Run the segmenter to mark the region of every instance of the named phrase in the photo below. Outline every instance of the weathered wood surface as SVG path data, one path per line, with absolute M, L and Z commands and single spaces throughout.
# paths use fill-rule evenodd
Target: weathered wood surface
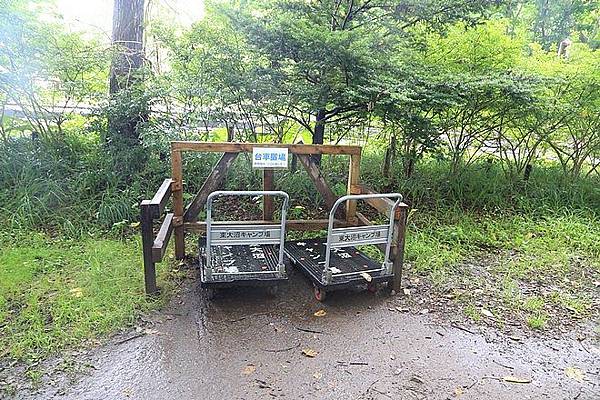
M 405 249 L 406 229 L 409 210 L 408 205 L 403 203 L 399 206 L 400 214 L 395 222 L 394 233 L 394 240 L 391 254 L 393 265 L 393 269 L 394 277 L 391 288 L 397 293 L 399 293 L 401 289 L 401 282 L 403 271 L 404 253 Z
M 391 209 L 395 203 L 395 200 L 390 199 L 386 198 L 374 198 L 364 200 L 370 205 L 376 209 L 381 213 L 388 216 Z M 358 188 L 360 188 L 360 194 L 376 194 L 377 192 L 365 185 L 357 185 Z M 409 207 L 405 203 L 401 202 L 398 208 L 395 213 L 395 219 L 399 219 L 401 214 L 401 207 Z
M 207 199 L 210 194 L 221 186 L 227 174 L 229 168 L 239 153 L 225 153 L 214 167 L 212 171 L 203 184 L 201 188 L 187 208 L 184 215 L 184 222 L 192 222 L 197 220 L 200 211 L 205 207 Z
M 307 155 L 297 155 L 298 158 L 316 187 L 317 190 L 321 195 L 328 209 L 331 209 L 338 198 L 328 185 L 321 173 L 321 171 L 313 159 Z M 338 208 L 338 210 L 335 217 L 342 218 L 344 214 L 344 207 L 343 205 Z
M 183 184 L 182 161 L 182 156 L 181 152 L 172 149 L 171 153 L 172 173 L 173 182 L 171 187 L 173 198 L 173 206 L 174 216 L 173 220 L 175 237 L 175 252 L 176 258 L 180 260 L 185 258 L 185 233 L 183 223 L 183 215 L 184 211 L 183 200 Z
M 347 193 L 352 193 L 352 188 L 358 184 L 360 179 L 360 169 L 361 153 L 360 151 L 356 154 L 351 155 L 350 160 L 349 173 L 348 178 Z M 348 200 L 346 206 L 346 218 L 349 223 L 356 223 L 356 210 L 357 204 L 356 200 Z
M 171 179 L 165 179 L 156 193 L 150 202 L 150 206 L 151 214 L 152 218 L 156 219 L 160 218 L 171 195 L 171 187 L 173 180 Z
M 273 220 L 274 208 L 273 196 L 263 196 L 263 220 L 269 221 Z M 263 190 L 268 191 L 274 190 L 274 171 L 271 169 L 263 169 Z
M 156 273 L 152 249 L 154 237 L 153 232 L 152 219 L 149 200 L 143 200 L 140 205 L 140 224 L 142 240 L 145 288 L 146 294 L 151 295 L 156 294 L 158 290 L 156 283 Z
M 361 147 L 348 145 L 323 145 L 301 144 L 260 143 L 214 142 L 184 141 L 172 141 L 171 146 L 172 150 L 183 151 L 210 152 L 239 153 L 240 152 L 252 152 L 253 147 L 276 148 L 288 148 L 290 153 L 297 154 L 341 154 L 348 155 L 361 153 Z
M 158 233 L 156 237 L 153 242 L 152 249 L 152 254 L 153 262 L 161 262 L 163 258 L 171 236 L 173 229 L 173 221 L 174 213 L 168 213 L 165 217 L 162 223 Z

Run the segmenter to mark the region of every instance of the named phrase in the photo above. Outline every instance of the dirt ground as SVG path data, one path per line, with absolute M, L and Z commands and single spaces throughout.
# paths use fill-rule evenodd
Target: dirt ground
M 65 358 L 48 368 L 37 389 L 18 389 L 15 398 L 104 399 L 454 399 L 600 399 L 600 349 L 591 339 L 582 340 L 581 331 L 553 337 L 536 336 L 517 330 L 513 332 L 468 324 L 465 320 L 438 310 L 420 310 L 401 296 L 388 297 L 363 291 L 341 291 L 332 293 L 324 305 L 313 300 L 310 283 L 294 271 L 289 281 L 274 298 L 262 289 L 232 289 L 221 292 L 211 302 L 204 298 L 196 280 L 186 281 L 181 292 L 164 311 L 150 316 L 137 329 L 121 333 L 99 348 L 72 353 L 71 368 L 65 367 Z M 313 314 L 322 309 L 327 313 L 319 317 Z

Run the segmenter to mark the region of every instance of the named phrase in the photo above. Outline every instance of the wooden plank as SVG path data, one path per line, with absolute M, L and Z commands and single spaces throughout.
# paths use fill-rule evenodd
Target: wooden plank
M 172 186 L 173 202 L 174 216 L 173 220 L 175 235 L 175 251 L 176 259 L 180 260 L 185 258 L 185 233 L 183 223 L 183 214 L 184 210 L 183 205 L 183 186 L 182 163 L 182 156 L 180 151 L 172 149 L 171 153 L 172 173 Z
M 360 169 L 361 153 L 351 155 L 350 160 L 347 191 L 348 195 L 353 193 L 353 188 L 359 183 L 360 177 Z M 356 221 L 356 212 L 357 204 L 356 200 L 348 200 L 346 206 L 346 218 L 348 222 L 353 223 Z
M 171 146 L 173 150 L 182 151 L 211 152 L 237 153 L 242 152 L 252 152 L 253 147 L 279 148 L 283 148 L 287 147 L 292 154 L 341 154 L 345 155 L 360 154 L 361 150 L 361 146 L 339 145 L 323 145 L 301 144 L 262 143 L 213 142 L 187 141 L 172 141 Z
M 357 211 L 356 214 L 358 220 L 360 224 L 365 225 L 373 225 L 372 221 L 371 221 L 363 214 Z
M 163 222 L 155 239 L 152 246 L 152 254 L 153 262 L 161 262 L 163 258 L 171 236 L 173 229 L 173 221 L 174 213 L 168 213 L 165 217 Z
M 376 209 L 381 213 L 388 216 L 391 208 L 395 204 L 394 200 L 386 198 L 375 198 L 373 199 L 366 199 L 365 201 L 370 205 Z M 365 185 L 358 185 L 360 188 L 361 194 L 376 194 L 377 192 Z M 408 207 L 405 203 L 401 202 L 395 214 L 395 219 L 400 219 L 401 207 Z
M 331 209 L 338 198 L 329 187 L 322 175 L 320 169 L 311 157 L 307 155 L 297 155 L 298 158 L 307 172 L 309 176 L 314 183 L 318 191 L 323 198 L 327 208 Z M 344 214 L 343 205 L 342 205 L 338 209 L 336 217 L 340 218 Z
M 269 221 L 273 220 L 274 209 L 273 196 L 263 196 L 263 220 Z M 268 191 L 274 190 L 274 171 L 271 169 L 263 169 L 263 190 Z
M 208 197 L 211 193 L 219 188 L 222 184 L 226 176 L 228 169 L 239 153 L 225 153 L 215 166 L 205 181 L 193 200 L 188 206 L 184 214 L 184 222 L 192 222 L 197 220 L 199 212 L 204 208 Z
M 152 218 L 159 219 L 171 195 L 171 185 L 173 181 L 172 179 L 165 179 L 154 196 L 150 202 L 150 207 Z
M 142 241 L 145 290 L 147 295 L 154 295 L 158 293 L 158 290 L 156 282 L 156 271 L 152 253 L 153 239 L 153 230 L 151 213 L 149 200 L 143 200 L 140 205 L 140 222 Z
M 317 231 L 327 229 L 328 223 L 328 219 L 318 219 L 314 220 L 286 220 L 286 230 L 295 231 Z M 185 223 L 186 231 L 198 233 L 205 232 L 206 230 L 206 222 L 189 222 Z M 272 221 L 259 220 L 257 221 L 235 221 L 235 225 L 257 225 L 274 223 Z M 349 226 L 346 220 L 334 220 L 334 227 L 345 227 Z M 230 221 L 219 221 L 213 222 L 213 226 L 228 224 L 233 223 Z

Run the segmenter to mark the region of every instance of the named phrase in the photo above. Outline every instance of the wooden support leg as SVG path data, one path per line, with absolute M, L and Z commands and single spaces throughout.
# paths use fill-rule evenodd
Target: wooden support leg
M 183 215 L 184 211 L 183 200 L 183 189 L 182 166 L 182 156 L 180 151 L 176 150 L 172 150 L 171 154 L 172 170 L 172 184 L 173 204 L 174 218 L 173 218 L 175 238 L 175 253 L 176 259 L 180 260 L 185 258 L 185 234 L 183 222 Z
M 360 180 L 360 167 L 361 157 L 360 153 L 358 154 L 354 154 L 350 156 L 350 165 L 349 170 L 348 181 L 347 194 L 358 194 L 354 192 Z M 346 218 L 347 222 L 353 224 L 357 222 L 356 212 L 357 204 L 355 200 L 349 200 L 346 205 Z
M 404 253 L 406 229 L 408 214 L 408 206 L 404 204 L 399 205 L 400 213 L 399 217 L 395 222 L 395 230 L 394 234 L 395 238 L 395 242 L 392 249 L 393 263 L 393 272 L 394 276 L 391 289 L 397 293 L 401 290 L 401 281 L 403 270 Z
M 263 201 L 263 220 L 268 221 L 272 221 L 273 219 L 274 208 L 272 196 L 264 196 Z M 274 190 L 274 171 L 270 169 L 263 169 L 263 190 L 268 191 Z
M 152 254 L 152 249 L 154 238 L 150 205 L 150 201 L 143 200 L 140 206 L 140 222 L 142 239 L 144 271 L 145 289 L 147 295 L 154 295 L 158 293 L 158 290 L 156 282 L 156 272 L 155 265 Z

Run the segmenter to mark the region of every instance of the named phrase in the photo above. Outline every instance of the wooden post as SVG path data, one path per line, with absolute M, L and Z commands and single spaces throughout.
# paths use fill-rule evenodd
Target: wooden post
M 274 207 L 273 202 L 273 196 L 263 196 L 263 220 L 269 221 L 273 220 Z M 263 190 L 267 191 L 274 190 L 274 171 L 271 169 L 263 169 Z
M 394 241 L 392 249 L 393 265 L 393 271 L 394 277 L 391 283 L 391 289 L 398 293 L 401 291 L 401 281 L 403 270 L 404 252 L 405 244 L 406 228 L 409 208 L 407 204 L 402 203 L 399 205 L 400 215 L 396 220 L 394 226 Z
M 185 234 L 183 222 L 183 214 L 184 210 L 183 199 L 183 187 L 182 164 L 182 158 L 181 151 L 172 149 L 171 152 L 172 174 L 172 179 L 173 181 L 171 189 L 173 196 L 173 206 L 174 216 L 173 221 L 175 236 L 175 253 L 176 259 L 182 260 L 185 256 Z
M 158 289 L 156 283 L 156 275 L 155 264 L 153 260 L 152 250 L 154 238 L 153 229 L 153 222 L 150 205 L 150 201 L 146 200 L 143 200 L 140 205 L 140 222 L 142 239 L 144 272 L 145 288 L 146 294 L 153 295 L 158 293 Z
M 358 194 L 353 192 L 358 185 L 360 178 L 360 169 L 361 153 L 350 155 L 350 163 L 348 179 L 348 183 L 347 194 Z M 346 221 L 353 224 L 357 222 L 356 211 L 357 204 L 355 200 L 348 200 L 346 207 Z

